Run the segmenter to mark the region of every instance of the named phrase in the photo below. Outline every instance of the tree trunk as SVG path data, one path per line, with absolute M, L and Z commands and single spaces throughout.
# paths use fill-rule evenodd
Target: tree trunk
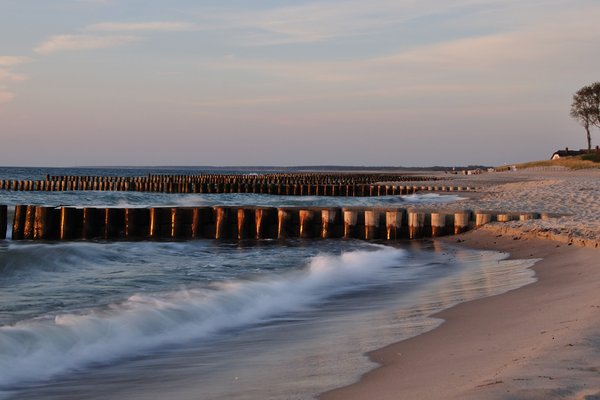
M 591 143 L 591 136 L 589 126 L 588 124 L 587 126 L 585 126 L 587 134 L 588 149 L 588 153 L 591 153 L 591 148 L 592 150 Z

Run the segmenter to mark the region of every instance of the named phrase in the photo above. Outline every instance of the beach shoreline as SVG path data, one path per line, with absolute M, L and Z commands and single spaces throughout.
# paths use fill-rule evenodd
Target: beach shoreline
M 595 248 L 596 236 L 585 241 L 560 226 L 565 222 L 570 226 L 582 215 L 574 208 L 572 216 L 550 221 L 562 235 L 548 238 L 527 226 L 530 222 L 517 222 L 507 228 L 497 224 L 461 235 L 435 239 L 477 250 L 492 250 L 509 253 L 512 259 L 541 259 L 533 268 L 538 279 L 535 283 L 498 295 L 459 304 L 432 316 L 445 320 L 440 326 L 428 332 L 368 353 L 369 358 L 381 366 L 365 374 L 357 383 L 322 394 L 320 400 L 387 399 L 549 399 L 557 398 L 588 399 L 600 397 L 600 300 L 596 294 L 600 284 L 599 251 Z M 500 191 L 498 185 L 474 199 L 466 200 L 462 205 L 484 204 Z M 527 207 L 544 205 L 543 191 L 531 193 L 531 201 L 521 205 Z M 562 193 L 568 203 L 570 197 L 580 196 L 583 191 Z M 585 215 L 594 215 L 600 206 L 592 203 Z M 593 219 L 580 222 L 593 227 L 598 221 Z M 510 182 L 510 186 L 518 189 L 518 183 Z M 593 171 L 592 178 L 598 177 L 598 171 Z M 550 204 L 550 208 L 564 205 Z M 515 206 L 509 200 L 508 207 Z

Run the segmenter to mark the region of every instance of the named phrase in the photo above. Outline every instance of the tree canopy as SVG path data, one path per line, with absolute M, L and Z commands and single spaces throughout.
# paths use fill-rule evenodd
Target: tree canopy
M 585 128 L 587 136 L 588 150 L 591 150 L 591 134 L 590 129 L 594 126 L 600 127 L 600 82 L 597 82 L 583 87 L 576 92 L 573 97 L 573 101 L 571 107 L 570 115 Z

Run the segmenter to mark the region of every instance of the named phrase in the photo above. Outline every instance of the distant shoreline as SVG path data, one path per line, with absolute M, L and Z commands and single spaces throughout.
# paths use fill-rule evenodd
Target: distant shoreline
M 43 166 L 39 167 L 23 166 L 0 166 L 0 168 L 13 169 L 47 169 L 51 170 L 60 169 L 122 169 L 127 170 L 150 169 L 179 170 L 218 170 L 227 171 L 248 170 L 271 171 L 277 170 L 290 171 L 331 171 L 338 172 L 349 171 L 353 172 L 366 171 L 370 172 L 379 171 L 442 171 L 478 169 L 485 169 L 490 167 L 477 165 L 461 166 L 442 166 L 420 167 L 386 166 L 329 166 L 325 165 L 305 166 L 110 166 L 77 166 L 51 167 Z

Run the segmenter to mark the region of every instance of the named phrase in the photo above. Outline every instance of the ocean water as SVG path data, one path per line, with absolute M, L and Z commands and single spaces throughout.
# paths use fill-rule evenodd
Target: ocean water
M 430 315 L 460 302 L 496 294 L 533 282 L 535 278 L 530 268 L 534 261 L 508 260 L 506 254 L 487 251 L 472 251 L 433 242 L 370 243 L 351 240 L 308 240 L 228 242 L 211 241 L 110 243 L 106 242 L 43 243 L 0 241 L 0 399 L 311 399 L 319 393 L 352 382 L 374 366 L 363 353 L 436 327 L 442 322 Z M 108 192 L 36 193 L 0 191 L 0 204 L 18 204 L 127 206 L 243 204 L 280 205 L 351 205 L 402 204 L 450 200 L 446 196 L 370 198 L 300 198 L 260 195 L 174 195 Z M 0 169 L 0 180 L 11 173 L 30 178 L 47 172 L 34 169 L 19 171 Z

